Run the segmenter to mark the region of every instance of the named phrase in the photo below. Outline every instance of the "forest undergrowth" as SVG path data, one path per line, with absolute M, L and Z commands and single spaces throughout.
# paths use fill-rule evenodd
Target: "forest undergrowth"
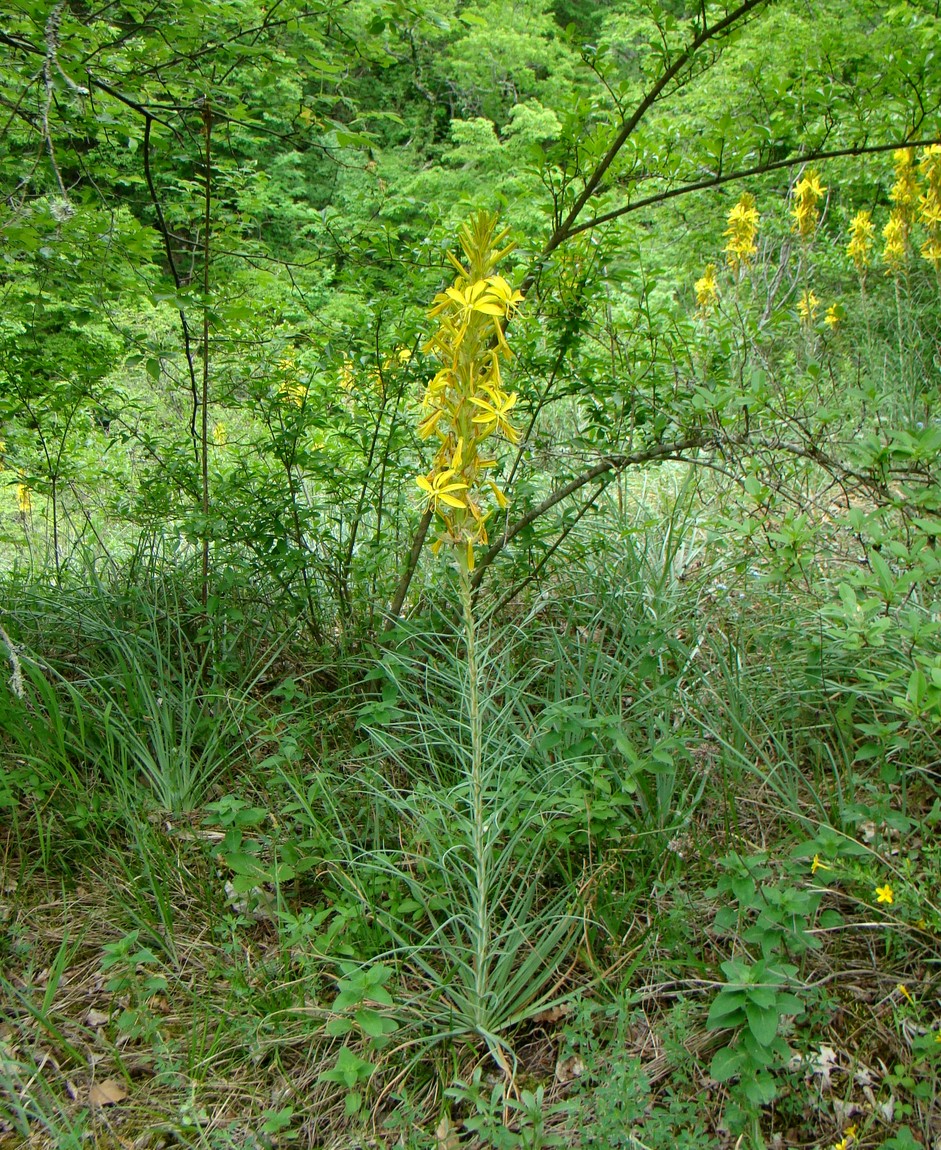
M 7 604 L 19 630 L 12 652 L 24 693 L 5 697 L 3 1018 L 1 1063 L 7 1143 L 56 1146 L 659 1146 L 794 1145 L 929 1146 L 939 1130 L 936 937 L 941 929 L 936 746 L 931 729 L 903 722 L 853 669 L 801 589 L 730 567 L 703 528 L 698 490 L 669 484 L 613 524 L 523 609 L 479 624 L 484 743 L 483 828 L 468 816 L 467 668 L 457 621 L 442 598 L 434 630 L 404 628 L 379 651 L 350 656 L 325 676 L 276 617 L 247 616 L 238 628 L 208 632 L 186 603 L 186 575 L 144 588 L 91 581 L 46 592 L 23 582 Z

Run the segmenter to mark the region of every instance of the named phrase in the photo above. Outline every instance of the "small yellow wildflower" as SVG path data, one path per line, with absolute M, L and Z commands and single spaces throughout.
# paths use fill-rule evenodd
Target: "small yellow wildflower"
M 220 421 L 214 424 L 213 431 L 213 441 L 216 446 L 221 447 L 226 445 L 227 441 L 227 430 L 225 424 Z
M 828 308 L 824 320 L 825 324 L 834 330 L 838 327 L 844 317 L 844 313 L 842 307 L 839 303 L 833 303 Z
M 818 204 L 828 189 L 821 184 L 818 174 L 811 168 L 801 178 L 794 188 L 794 199 L 795 205 L 792 212 L 795 222 L 794 229 L 805 239 L 813 236 L 819 217 Z
M 729 240 L 725 249 L 728 264 L 732 271 L 737 273 L 742 266 L 748 266 L 757 252 L 756 240 L 760 219 L 754 196 L 745 191 L 728 214 L 728 226 L 723 235 Z
M 812 323 L 815 318 L 819 304 L 819 300 L 812 291 L 808 292 L 805 291 L 802 295 L 797 304 L 797 309 L 800 320 L 802 324 L 807 324 Z
M 850 242 L 847 247 L 847 253 L 854 262 L 857 271 L 861 276 L 870 263 L 874 229 L 870 210 L 860 210 L 854 217 L 850 226 Z
M 897 992 L 910 1003 L 914 1002 L 913 997 L 905 985 L 900 983 L 896 988 Z
M 891 887 L 888 883 L 880 887 L 875 888 L 876 900 L 878 904 L 885 904 L 892 905 L 894 902 L 894 895 Z
M 711 263 L 706 266 L 702 277 L 695 282 L 694 287 L 698 305 L 702 312 L 706 313 L 718 298 L 718 285 L 715 277 L 716 269 L 715 265 Z
M 18 483 L 16 486 L 16 496 L 18 509 L 21 514 L 29 514 L 32 508 L 30 488 L 24 483 Z
M 818 870 L 828 870 L 832 869 L 829 865 L 822 862 L 818 854 L 814 854 L 812 862 L 811 871 L 812 875 L 817 873 Z

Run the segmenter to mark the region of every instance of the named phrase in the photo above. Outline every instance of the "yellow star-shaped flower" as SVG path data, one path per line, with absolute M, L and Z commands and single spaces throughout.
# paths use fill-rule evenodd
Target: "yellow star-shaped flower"
M 489 398 L 484 399 L 479 396 L 470 396 L 471 403 L 481 409 L 479 414 L 473 417 L 472 422 L 483 427 L 486 431 L 495 430 L 503 435 L 512 443 L 518 443 L 519 433 L 510 423 L 508 417 L 518 398 L 516 393 L 507 394 L 492 386 L 484 384 L 482 389 Z
M 416 482 L 419 487 L 428 497 L 429 503 L 436 512 L 440 511 L 440 504 L 459 509 L 466 509 L 466 502 L 457 496 L 455 492 L 467 490 L 468 484 L 464 482 L 451 482 L 455 473 L 452 468 L 438 473 L 431 472 L 428 476 L 420 476 L 416 478 Z

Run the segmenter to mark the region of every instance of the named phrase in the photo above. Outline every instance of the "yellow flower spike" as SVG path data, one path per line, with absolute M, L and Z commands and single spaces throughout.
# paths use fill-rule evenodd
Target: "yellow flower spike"
M 890 192 L 890 198 L 906 221 L 910 223 L 913 217 L 918 195 L 918 184 L 914 161 L 914 148 L 905 148 L 894 151 L 895 182 Z
M 718 285 L 715 277 L 716 269 L 715 265 L 711 263 L 706 266 L 702 277 L 695 282 L 694 287 L 699 308 L 705 314 L 718 299 Z
M 16 499 L 19 512 L 24 515 L 30 513 L 32 508 L 31 496 L 31 492 L 28 486 L 24 483 L 18 483 L 16 486 Z
M 870 263 L 874 232 L 871 211 L 867 210 L 860 210 L 854 217 L 850 226 L 850 242 L 845 250 L 854 263 L 857 271 L 861 276 Z
M 914 1003 L 913 997 L 906 986 L 901 983 L 897 985 L 896 989 L 900 996 L 901 996 L 910 1003 Z
M 874 892 L 878 904 L 885 904 L 892 905 L 894 902 L 894 895 L 891 885 L 887 884 L 876 888 Z
M 425 389 L 418 429 L 423 439 L 436 434 L 441 444 L 431 472 L 415 481 L 447 528 L 440 540 L 460 548 L 455 554 L 462 568 L 469 571 L 473 563 L 473 547 L 487 540 L 485 522 L 490 512 L 477 505 L 484 472 L 496 462 L 478 455 L 479 446 L 490 434 L 499 433 L 510 442 L 518 442 L 519 434 L 509 419 L 518 396 L 503 391 L 499 359 L 511 355 L 502 327 L 524 298 L 494 268 L 513 246 L 500 247 L 508 233 L 496 231 L 496 216 L 478 212 L 461 228 L 459 237 L 466 264 L 449 252 L 448 260 L 457 274 L 452 284 L 434 296 L 428 315 L 437 325 L 423 346 L 437 357 L 441 367 Z
M 811 169 L 804 174 L 795 186 L 794 193 L 795 205 L 792 212 L 795 222 L 794 228 L 805 240 L 813 235 L 819 219 L 818 203 L 824 196 L 827 190 L 822 184 L 816 171 Z
M 752 258 L 757 254 L 756 240 L 760 219 L 754 196 L 745 191 L 728 214 L 728 226 L 723 235 L 729 240 L 725 250 L 728 264 L 733 272 L 738 273 L 741 268 L 749 266 Z
M 213 432 L 213 441 L 216 446 L 221 447 L 227 445 L 227 430 L 225 424 L 221 421 L 214 423 Z
M 925 193 L 918 198 L 919 217 L 927 233 L 927 237 L 921 248 L 922 257 L 932 263 L 937 271 L 941 271 L 941 146 L 933 145 L 923 150 L 919 170 L 926 179 L 927 185 Z
M 798 315 L 802 324 L 809 324 L 813 322 L 816 316 L 817 310 L 819 305 L 819 301 L 814 293 L 805 291 L 802 295 L 797 304 Z
M 886 274 L 897 273 L 902 269 L 907 259 L 909 243 L 908 242 L 910 227 L 902 213 L 897 209 L 893 209 L 882 233 L 885 241 L 883 257 L 887 266 Z

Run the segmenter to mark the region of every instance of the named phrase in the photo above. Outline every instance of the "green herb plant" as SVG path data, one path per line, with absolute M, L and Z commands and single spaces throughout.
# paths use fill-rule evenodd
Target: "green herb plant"
M 731 1084 L 732 1096 L 754 1146 L 761 1147 L 760 1110 L 779 1094 L 774 1072 L 783 1070 L 793 1054 L 785 1036 L 792 1020 L 805 1015 L 811 995 L 801 979 L 797 958 L 822 945 L 813 928 L 836 925 L 842 920 L 835 911 L 820 909 L 824 891 L 804 888 L 792 866 L 779 879 L 765 854 L 745 856 L 733 851 L 718 862 L 724 872 L 708 893 L 724 902 L 713 921 L 717 930 L 731 934 L 743 951 L 719 964 L 725 981 L 710 1005 L 706 1027 L 728 1037 L 713 1057 L 710 1072 L 715 1081 Z

